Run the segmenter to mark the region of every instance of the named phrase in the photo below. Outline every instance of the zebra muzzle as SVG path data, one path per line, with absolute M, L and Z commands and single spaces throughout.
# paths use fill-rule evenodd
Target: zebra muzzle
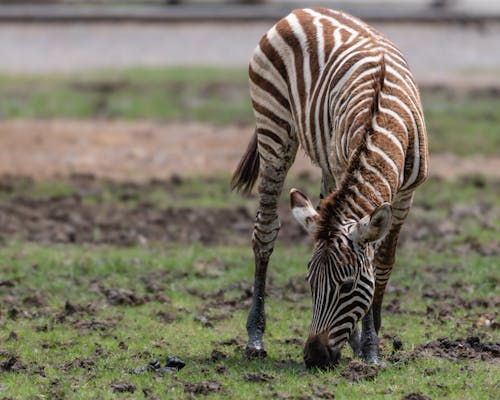
M 304 350 L 304 360 L 305 364 L 308 369 L 329 369 L 335 367 L 335 365 L 339 363 L 341 355 L 340 349 L 332 348 L 328 345 L 328 333 L 326 332 L 321 334 L 313 336 L 310 336 L 306 342 Z

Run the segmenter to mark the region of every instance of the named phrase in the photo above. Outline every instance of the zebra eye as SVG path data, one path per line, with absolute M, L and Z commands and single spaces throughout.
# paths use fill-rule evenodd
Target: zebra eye
M 354 285 L 354 281 L 353 280 L 349 280 L 347 281 L 346 281 L 341 285 L 339 290 L 341 294 L 342 293 L 350 293 L 353 289 Z

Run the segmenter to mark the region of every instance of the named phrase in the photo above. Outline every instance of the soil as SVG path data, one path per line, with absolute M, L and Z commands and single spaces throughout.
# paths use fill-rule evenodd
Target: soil
M 78 173 L 83 173 L 120 180 L 145 181 L 152 179 L 167 179 L 174 175 L 212 175 L 216 173 L 230 174 L 235 168 L 253 133 L 253 126 L 221 126 L 197 123 L 112 122 L 106 121 L 0 121 L 0 174 L 25 175 L 41 179 Z M 490 157 L 474 157 L 466 159 L 449 154 L 432 154 L 431 176 L 438 176 L 448 179 L 463 175 L 480 174 L 500 179 L 500 158 Z M 300 151 L 291 170 L 292 175 L 306 172 L 319 176 L 318 171 Z
M 115 383 L 111 384 L 111 388 L 112 392 L 117 392 L 121 393 L 126 392 L 133 393 L 137 390 L 134 384 L 127 382 L 117 382 L 119 383 Z
M 419 392 L 414 392 L 416 393 L 411 393 L 403 397 L 402 400 L 431 400 L 430 398 L 424 395 Z
M 211 393 L 221 391 L 222 387 L 221 383 L 216 381 L 205 381 L 203 382 L 194 383 L 188 382 L 184 383 L 184 390 L 186 393 L 199 394 L 207 395 Z
M 361 380 L 371 380 L 376 377 L 378 373 L 379 367 L 354 360 L 346 366 L 342 372 L 342 376 L 349 381 L 353 382 L 357 382 Z
M 90 243 L 109 244 L 123 246 L 157 242 L 172 243 L 235 244 L 248 243 L 250 237 L 254 218 L 250 211 L 242 207 L 220 208 L 186 208 L 172 207 L 162 208 L 149 203 L 141 203 L 133 207 L 127 207 L 114 204 L 89 204 L 78 194 L 40 198 L 18 196 L 0 203 L 0 238 L 9 239 L 15 238 L 42 243 L 72 243 L 77 244 Z M 308 238 L 286 209 L 282 216 L 283 224 L 288 227 L 282 231 L 281 239 L 290 242 L 304 241 Z M 136 192 L 147 191 L 162 185 L 161 180 L 141 185 L 133 184 Z M 9 191 L 13 181 L 12 177 L 2 177 L 0 181 L 0 192 Z M 109 293 L 110 301 L 137 302 L 137 299 L 126 300 L 124 293 Z M 89 191 L 89 177 L 86 182 L 72 181 L 79 192 Z M 197 267 L 200 274 L 217 274 L 217 269 L 201 265 Z M 169 190 L 172 180 L 164 181 L 163 190 Z M 116 189 L 127 191 L 131 184 L 125 183 Z M 91 190 L 97 190 L 98 184 L 95 180 Z M 9 285 L 13 282 L 2 282 L 2 285 Z
M 248 382 L 261 383 L 270 382 L 275 379 L 274 378 L 274 377 L 268 374 L 264 373 L 252 373 L 248 372 L 250 373 L 244 373 L 243 375 L 243 379 Z
M 438 357 L 444 358 L 450 361 L 478 360 L 487 361 L 500 361 L 500 343 L 487 342 L 483 342 L 477 337 L 470 337 L 465 339 L 460 338 L 455 340 L 451 340 L 447 338 L 440 338 L 418 347 L 416 351 L 421 353 L 422 356 L 426 356 L 430 355 Z
M 143 193 L 163 191 L 181 204 L 186 195 L 178 193 L 178 179 L 154 180 L 143 183 L 102 181 L 91 175 L 74 175 L 67 178 L 61 178 L 72 190 L 71 194 L 54 196 L 30 196 L 22 194 L 24 190 L 28 191 L 35 183 L 29 178 L 0 175 L 0 240 L 25 240 L 39 243 L 106 244 L 118 246 L 145 245 L 149 243 L 161 243 L 165 245 L 176 243 L 200 243 L 205 245 L 222 244 L 249 244 L 254 220 L 253 206 L 249 208 L 241 206 L 195 208 L 155 204 L 144 198 Z M 436 218 L 432 208 L 422 205 L 415 205 L 402 231 L 399 246 L 419 246 L 423 244 L 432 251 L 443 251 L 453 244 L 458 254 L 475 253 L 482 256 L 500 256 L 500 239 L 483 243 L 472 236 L 456 241 L 461 235 L 464 218 L 471 218 L 489 230 L 495 229 L 490 225 L 497 217 L 498 210 L 490 204 L 479 203 L 466 206 L 452 206 L 446 218 Z M 311 243 L 311 239 L 294 219 L 286 203 L 280 209 L 281 228 L 278 240 L 289 244 Z M 300 301 L 309 294 L 307 285 L 303 280 L 291 281 L 275 295 L 293 302 Z M 110 303 L 137 305 L 149 299 L 138 298 L 135 293 L 116 292 L 109 289 L 98 288 Z M 207 263 L 200 263 L 194 266 L 197 275 L 201 277 L 217 277 L 224 273 L 224 267 L 217 259 Z M 150 277 L 144 284 L 149 296 L 157 298 L 162 293 L 156 277 Z M 118 198 L 113 202 L 103 200 L 106 191 L 112 191 Z M 424 293 L 424 297 L 447 296 L 445 292 L 433 293 L 430 289 Z M 14 280 L 1 280 L 0 286 L 9 287 L 17 284 Z M 393 304 L 387 304 L 392 312 L 401 312 L 395 298 Z M 31 297 L 23 300 L 31 304 L 44 301 L 39 298 Z M 448 300 L 454 300 L 455 292 L 451 289 Z M 194 187 L 188 196 L 197 195 Z M 460 182 L 468 183 L 468 178 L 460 178 Z M 245 290 L 249 295 L 252 288 L 239 288 Z M 216 304 L 229 308 L 232 304 Z

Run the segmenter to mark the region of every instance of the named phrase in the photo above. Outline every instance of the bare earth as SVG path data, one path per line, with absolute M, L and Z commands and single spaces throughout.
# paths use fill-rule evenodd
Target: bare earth
M 253 128 L 246 126 L 220 126 L 197 123 L 112 122 L 104 121 L 0 121 L 0 174 L 27 175 L 40 179 L 76 173 L 85 173 L 118 180 L 144 181 L 154 178 L 163 179 L 173 176 L 228 174 L 232 172 L 244 151 L 253 132 Z M 431 158 L 431 175 L 449 179 L 471 174 L 479 174 L 500 179 L 500 157 L 480 157 L 464 159 L 451 154 L 433 154 Z M 307 172 L 318 175 L 318 170 L 300 153 L 292 169 L 293 173 Z

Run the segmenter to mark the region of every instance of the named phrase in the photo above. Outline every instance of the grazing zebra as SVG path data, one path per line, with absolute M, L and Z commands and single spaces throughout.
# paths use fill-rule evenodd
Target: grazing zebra
M 348 340 L 356 356 L 360 355 L 368 362 L 379 364 L 377 335 L 381 322 L 381 306 L 384 293 L 395 259 L 395 251 L 400 229 L 409 211 L 415 188 L 426 179 L 428 154 L 425 128 L 419 93 L 405 60 L 397 48 L 378 31 L 350 15 L 322 8 L 310 8 L 294 11 L 271 28 L 263 37 L 254 52 L 249 66 L 250 88 L 256 122 L 255 133 L 233 176 L 232 188 L 249 192 L 259 177 L 259 204 L 252 237 L 255 260 L 255 274 L 253 302 L 247 321 L 248 341 L 246 353 L 249 357 L 265 357 L 262 336 L 265 329 L 264 299 L 267 267 L 279 229 L 278 204 L 286 174 L 294 159 L 299 145 L 322 172 L 320 204 L 316 210 L 304 194 L 294 189 L 290 193 L 293 214 L 314 237 L 314 247 L 307 274 L 312 293 L 313 317 L 304 351 L 305 366 L 324 368 L 334 365 L 340 357 L 340 347 Z M 362 320 L 361 337 L 356 326 Z

